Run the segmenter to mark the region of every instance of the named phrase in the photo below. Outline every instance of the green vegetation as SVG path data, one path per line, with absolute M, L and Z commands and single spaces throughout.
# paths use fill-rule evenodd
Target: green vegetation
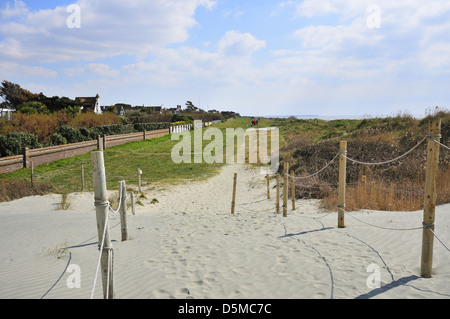
M 137 169 L 143 170 L 142 180 L 146 185 L 163 184 L 174 184 L 207 178 L 213 175 L 224 164 L 190 163 L 175 164 L 171 159 L 171 153 L 173 146 L 179 141 L 172 141 L 170 136 L 120 145 L 105 150 L 104 154 L 108 189 L 118 189 L 118 182 L 125 179 L 129 188 L 138 185 Z M 55 191 L 61 194 L 81 191 L 81 166 L 84 165 L 85 181 L 85 191 L 93 191 L 91 162 L 90 154 L 86 154 L 34 167 L 35 180 L 37 185 L 46 185 L 45 191 L 36 193 L 41 194 L 47 191 Z M 12 187 L 5 186 L 9 183 L 20 181 L 22 190 L 29 187 L 32 192 L 31 184 L 29 186 L 30 174 L 30 169 L 22 169 L 15 172 L 0 175 L 0 183 L 6 184 L 2 191 L 0 187 L 0 201 L 11 200 L 25 195 Z M 204 141 L 205 146 L 210 141 Z
M 346 140 L 348 144 L 348 157 L 367 162 L 379 162 L 389 160 L 403 154 L 417 144 L 427 133 L 427 126 L 430 119 L 437 116 L 442 119 L 442 143 L 448 145 L 450 133 L 450 111 L 438 109 L 432 111 L 425 119 L 416 119 L 408 115 L 402 114 L 392 117 L 355 120 L 344 120 L 326 121 L 315 119 L 308 120 L 269 118 L 260 118 L 258 127 L 276 126 L 280 128 L 280 173 L 284 162 L 288 161 L 297 176 L 308 175 L 316 172 L 332 160 L 338 152 L 340 140 Z M 347 206 L 348 210 L 364 208 L 370 209 L 419 210 L 423 202 L 422 194 L 424 181 L 425 143 L 401 161 L 386 165 L 366 167 L 348 162 L 347 168 L 348 176 Z M 142 180 L 145 188 L 157 185 L 184 183 L 213 176 L 224 164 L 191 163 L 175 164 L 171 158 L 172 149 L 179 141 L 167 136 L 161 138 L 125 144 L 104 150 L 108 189 L 118 189 L 119 180 L 126 180 L 127 186 L 135 188 L 138 183 L 137 169 L 143 170 Z M 35 167 L 35 186 L 31 188 L 29 181 L 29 169 L 0 175 L 0 201 L 11 200 L 20 197 L 51 192 L 65 193 L 81 191 L 81 166 L 84 165 L 85 177 L 85 191 L 92 191 L 92 176 L 90 155 L 86 154 L 48 164 Z M 314 198 L 323 199 L 324 205 L 330 209 L 335 209 L 336 201 L 336 187 L 338 176 L 338 161 L 334 161 L 329 167 L 314 178 L 298 181 L 296 189 L 296 198 Z M 444 149 L 440 155 L 440 169 L 438 183 L 438 203 L 450 202 L 450 153 Z M 222 131 L 224 142 L 226 128 L 251 128 L 251 118 L 237 118 L 214 125 Z M 361 184 L 362 175 L 366 176 L 366 182 Z M 373 185 L 377 185 L 376 191 L 369 191 Z M 204 140 L 203 147 L 212 142 Z

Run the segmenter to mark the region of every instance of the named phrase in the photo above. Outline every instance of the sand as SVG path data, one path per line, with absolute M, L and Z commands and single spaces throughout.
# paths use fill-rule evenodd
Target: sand
M 110 224 L 114 250 L 114 281 L 116 298 L 121 299 L 341 299 L 368 298 L 395 299 L 413 298 L 425 299 L 450 297 L 450 251 L 436 239 L 434 243 L 433 278 L 426 279 L 420 277 L 422 230 L 392 230 L 418 227 L 422 225 L 422 211 L 408 212 L 358 211 L 345 216 L 346 228 L 337 229 L 337 212 L 322 212 L 317 200 L 297 200 L 295 212 L 289 208 L 287 217 L 275 213 L 275 189 L 272 190 L 272 198 L 267 200 L 264 176 L 248 165 L 226 165 L 218 175 L 205 181 L 147 191 L 144 206 L 136 205 L 136 214 L 127 213 L 129 240 L 121 243 L 120 217 L 110 213 Z M 90 299 L 98 260 L 98 244 L 93 193 L 76 193 L 69 196 L 71 207 L 67 210 L 57 210 L 61 195 L 51 195 L 25 198 L 8 203 L 0 203 L 0 299 Z M 435 234 L 449 247 L 450 205 L 437 206 Z M 238 175 L 236 214 L 231 214 L 232 182 L 235 171 Z M 95 286 L 94 299 L 102 299 L 102 285 L 99 277 Z M 70 288 L 74 276 L 78 272 L 80 287 Z M 154 197 L 159 203 L 150 204 Z

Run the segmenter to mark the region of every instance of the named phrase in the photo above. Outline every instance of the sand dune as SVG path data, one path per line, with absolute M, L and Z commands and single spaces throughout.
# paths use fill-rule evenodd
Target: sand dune
M 271 199 L 267 201 L 264 177 L 250 167 L 243 165 L 228 165 L 216 176 L 206 181 L 174 186 L 165 189 L 148 191 L 144 206 L 136 206 L 136 215 L 128 214 L 129 241 L 121 242 L 120 219 L 116 214 L 109 217 L 114 249 L 114 278 L 116 298 L 164 299 L 169 298 L 218 299 L 287 299 L 308 298 L 331 299 L 376 298 L 450 298 L 450 252 L 436 239 L 434 247 L 434 273 L 431 279 L 420 278 L 420 262 L 422 230 L 391 230 L 374 227 L 361 221 L 386 228 L 400 229 L 421 227 L 422 212 L 398 212 L 358 211 L 346 216 L 346 228 L 338 230 L 336 212 L 328 213 L 321 211 L 317 201 L 298 199 L 295 212 L 289 209 L 289 217 L 275 214 L 274 190 Z M 71 207 L 67 210 L 57 210 L 60 195 L 24 198 L 10 203 L 0 203 L 0 298 L 88 299 L 92 292 L 98 257 L 98 247 L 95 212 L 92 193 L 70 194 Z M 436 209 L 436 233 L 445 244 L 450 243 L 450 205 L 442 205 Z M 67 281 L 72 274 L 70 265 L 79 266 L 81 288 L 68 288 Z M 232 178 L 237 171 L 238 178 L 236 215 L 231 215 Z M 94 299 L 102 298 L 102 286 L 100 278 L 95 287 Z M 379 270 L 380 286 L 376 285 L 373 269 Z M 156 197 L 159 203 L 149 203 Z

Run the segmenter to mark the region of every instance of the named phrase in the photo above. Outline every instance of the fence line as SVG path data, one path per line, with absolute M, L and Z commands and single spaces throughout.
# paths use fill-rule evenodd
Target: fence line
M 288 163 L 285 163 L 283 171 L 280 175 L 284 177 L 283 210 L 283 217 L 287 216 L 287 208 L 288 176 L 292 179 L 292 187 L 295 187 L 294 179 L 305 179 L 313 177 L 317 175 L 327 168 L 339 155 L 340 158 L 339 181 L 338 218 L 338 228 L 344 228 L 344 215 L 348 215 L 357 220 L 370 226 L 382 229 L 399 231 L 418 230 L 423 229 L 421 276 L 425 278 L 431 277 L 431 265 L 433 247 L 432 240 L 435 236 L 450 253 L 450 250 L 438 236 L 434 233 L 434 218 L 437 193 L 435 179 L 439 161 L 439 148 L 442 147 L 450 151 L 450 148 L 436 140 L 441 138 L 440 130 L 441 124 L 441 120 L 437 119 L 430 122 L 429 127 L 429 133 L 413 147 L 401 155 L 390 160 L 375 163 L 359 161 L 347 156 L 347 141 L 341 141 L 340 145 L 340 149 L 337 155 L 323 167 L 315 173 L 307 176 L 294 177 L 292 172 L 289 176 L 288 169 Z M 348 213 L 345 209 L 346 169 L 346 160 L 359 164 L 366 165 L 382 165 L 391 163 L 399 160 L 411 153 L 427 140 L 429 141 L 427 149 L 427 163 L 425 183 L 425 190 L 423 193 L 410 191 L 409 194 L 424 195 L 425 199 L 424 208 L 424 220 L 421 227 L 403 228 L 390 228 L 372 224 L 364 221 Z M 280 199 L 277 182 L 277 213 L 279 213 L 278 208 L 278 204 Z M 440 146 L 432 148 L 431 141 Z M 426 230 L 430 230 L 431 234 L 431 240 L 428 236 Z M 396 193 L 400 192 L 404 192 L 404 190 L 393 189 Z M 238 204 L 242 208 L 252 211 L 255 211 L 245 208 Z M 269 175 L 267 175 L 267 184 L 269 180 Z M 293 210 L 295 204 L 293 196 Z M 236 204 L 233 197 L 233 206 Z M 266 191 L 269 192 L 269 186 Z M 270 198 L 268 193 L 268 199 Z
M 334 158 L 321 169 L 318 171 L 312 174 L 307 176 L 303 176 L 293 177 L 295 179 L 307 179 L 313 177 L 317 175 L 327 168 L 340 154 L 338 152 Z
M 432 138 L 430 140 L 434 142 L 448 150 L 450 150 L 450 147 L 447 146 L 439 142 Z
M 340 155 L 353 162 L 364 165 L 382 165 L 397 161 L 398 160 L 404 157 L 410 153 L 422 144 L 429 136 L 425 136 L 418 144 L 400 156 L 390 160 L 376 163 L 364 162 L 353 159 L 349 157 L 344 154 L 340 154 Z

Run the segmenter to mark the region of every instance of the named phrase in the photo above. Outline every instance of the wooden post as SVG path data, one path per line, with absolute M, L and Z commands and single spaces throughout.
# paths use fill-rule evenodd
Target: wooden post
M 232 201 L 231 212 L 233 215 L 235 211 L 235 207 L 236 191 L 237 175 L 237 173 L 234 173 L 233 188 Z
M 30 165 L 31 171 L 30 175 L 31 185 L 34 186 L 34 168 L 33 161 L 30 161 Z
M 295 194 L 295 187 L 294 172 L 295 171 L 291 170 L 291 186 L 292 206 L 292 210 L 294 210 L 296 209 L 295 204 L 296 197 Z
M 119 183 L 121 191 L 120 192 L 121 200 L 120 215 L 121 225 L 121 229 L 122 241 L 126 241 L 129 239 L 127 227 L 127 216 L 126 218 L 127 210 L 127 205 L 126 201 L 127 199 L 126 186 L 126 182 L 124 181 L 119 182 Z
M 347 150 L 347 141 L 340 141 L 340 152 L 339 175 L 339 180 L 338 203 L 338 228 L 345 228 L 345 222 L 344 218 L 345 212 L 345 202 L 346 180 L 346 160 Z
M 97 148 L 98 150 L 102 150 L 101 136 L 99 135 L 97 135 Z
M 99 243 L 99 249 L 103 247 L 100 258 L 101 266 L 104 299 L 111 299 L 115 298 L 114 286 L 113 275 L 112 277 L 113 269 L 112 246 L 110 234 L 109 224 L 107 219 L 109 206 L 107 199 L 107 192 L 103 151 L 95 151 L 91 153 L 93 172 L 94 193 L 96 212 L 98 237 Z
M 277 189 L 276 204 L 276 208 L 277 214 L 280 214 L 280 175 L 278 174 L 276 175 Z
M 142 171 L 138 168 L 137 174 L 138 172 L 138 184 L 139 192 L 143 191 L 141 189 L 141 179 Z
M 283 203 L 283 217 L 287 217 L 287 209 L 288 191 L 288 163 L 284 163 L 284 178 Z
M 134 192 L 131 192 L 131 204 L 132 214 L 135 215 L 135 201 Z
M 267 181 L 267 199 L 270 199 L 270 187 L 269 182 L 270 184 L 270 178 L 268 173 L 266 177 Z
M 102 140 L 103 146 L 103 150 L 106 150 L 107 141 L 107 137 L 106 134 L 104 134 Z
M 439 152 L 440 146 L 436 143 L 429 139 L 427 143 L 427 159 L 424 201 L 423 227 L 422 244 L 421 267 L 421 277 L 426 278 L 432 278 L 432 268 L 433 248 L 434 234 L 431 232 L 434 231 L 436 198 L 437 197 L 436 190 L 436 177 L 438 169 L 439 159 Z M 441 125 L 441 119 L 435 119 L 429 123 L 429 133 L 431 138 L 437 141 L 440 141 Z
M 81 192 L 84 192 L 84 165 L 82 165 L 81 168 Z
M 23 148 L 23 168 L 28 168 L 29 166 L 29 149 L 27 148 Z

